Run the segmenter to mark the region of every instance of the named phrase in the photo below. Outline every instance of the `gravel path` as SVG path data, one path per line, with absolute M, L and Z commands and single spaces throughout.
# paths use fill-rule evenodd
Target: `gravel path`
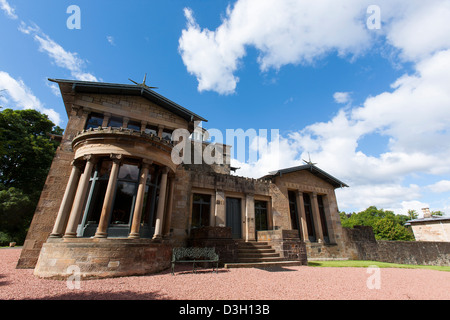
M 146 300 L 314 300 L 332 300 L 336 299 L 351 300 L 402 300 L 406 299 L 423 300 L 450 300 L 450 272 L 419 269 L 378 269 L 380 289 L 367 287 L 378 283 L 372 281 L 377 274 L 367 272 L 367 268 L 340 268 L 290 267 L 269 270 L 255 269 L 220 269 L 218 275 L 207 270 L 194 274 L 188 269 L 179 269 L 175 276 L 168 271 L 154 275 L 134 277 L 82 281 L 79 289 L 69 289 L 65 281 L 39 279 L 33 275 L 33 270 L 19 270 L 15 268 L 21 249 L 0 249 L 0 300 L 54 299 L 63 300 L 94 300 L 98 299 L 113 300 L 119 299 Z

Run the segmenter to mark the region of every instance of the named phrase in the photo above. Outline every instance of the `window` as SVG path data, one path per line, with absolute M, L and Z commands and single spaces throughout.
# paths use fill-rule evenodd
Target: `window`
M 312 243 L 316 241 L 316 237 L 314 224 L 312 210 L 311 204 L 311 200 L 309 194 L 305 193 L 303 193 L 304 205 L 305 213 L 309 239 Z
M 84 211 L 83 219 L 81 223 L 82 228 L 79 235 L 86 237 L 92 236 L 95 234 L 96 228 L 99 222 L 103 205 L 105 195 L 112 166 L 112 161 L 108 158 L 100 158 L 95 169 L 92 173 L 90 180 L 88 189 L 89 191 Z
M 113 208 L 111 216 L 111 225 L 129 224 L 131 223 L 131 219 L 134 207 L 136 194 L 139 177 L 139 167 L 134 164 L 123 164 L 120 168 L 118 176 L 115 199 Z
M 127 127 L 129 129 L 136 130 L 134 131 L 139 131 L 141 130 L 141 126 L 139 122 L 135 121 L 129 121 Z
M 267 202 L 265 201 L 261 201 L 255 200 L 254 202 L 255 214 L 255 225 L 256 231 L 268 230 L 268 219 Z
M 90 113 L 87 122 L 86 127 L 85 129 L 87 130 L 91 128 L 95 128 L 102 127 L 103 119 L 104 118 L 102 114 L 94 113 Z
M 144 198 L 144 205 L 142 213 L 141 222 L 141 231 L 143 227 L 150 231 L 155 226 L 156 218 L 156 214 L 158 205 L 159 191 L 160 173 L 161 173 L 157 166 L 154 165 L 150 167 L 149 172 L 147 177 L 145 193 Z M 151 231 L 151 236 L 153 234 Z
M 109 119 L 108 126 L 109 127 L 122 127 L 123 125 L 123 119 L 121 118 L 116 117 L 112 117 Z
M 146 134 L 150 134 L 157 135 L 158 129 L 156 126 L 148 125 L 147 124 L 145 131 Z
M 173 140 L 172 139 L 172 132 L 173 132 L 172 130 L 168 130 L 164 129 L 162 133 L 162 139 L 169 141 Z
M 202 194 L 194 194 L 193 197 L 192 220 L 191 228 L 197 228 L 205 226 L 209 226 L 210 222 L 211 196 Z
M 289 207 L 290 212 L 291 224 L 292 230 L 300 230 L 299 225 L 298 208 L 297 206 L 296 195 L 294 191 L 288 191 Z
M 329 237 L 326 219 L 325 212 L 325 210 L 323 198 L 322 194 L 317 196 L 318 201 L 319 213 L 321 222 L 322 230 L 324 238 L 324 242 L 329 243 Z

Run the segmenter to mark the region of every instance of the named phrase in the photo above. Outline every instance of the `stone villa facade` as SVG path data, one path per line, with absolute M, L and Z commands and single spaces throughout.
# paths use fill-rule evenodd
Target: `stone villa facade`
M 179 128 L 193 134 L 196 123 L 207 120 L 155 92 L 145 85 L 131 85 L 50 79 L 59 84 L 69 120 L 46 181 L 18 263 L 17 268 L 34 268 L 36 276 L 57 278 L 66 276 L 68 268 L 74 265 L 78 267 L 83 277 L 102 277 L 145 274 L 168 268 L 173 246 L 214 246 L 219 253 L 222 264 L 239 261 L 237 248 L 240 243 L 266 242 L 274 248 L 283 260 L 306 264 L 307 257 L 322 258 L 340 258 L 344 249 L 343 234 L 334 190 L 347 185 L 312 164 L 278 170 L 258 179 L 253 179 L 232 175 L 229 160 L 223 164 L 175 164 L 171 157 L 174 146 L 171 135 Z M 230 146 L 220 145 L 224 158 L 229 159 Z M 202 149 L 209 144 L 202 141 Z

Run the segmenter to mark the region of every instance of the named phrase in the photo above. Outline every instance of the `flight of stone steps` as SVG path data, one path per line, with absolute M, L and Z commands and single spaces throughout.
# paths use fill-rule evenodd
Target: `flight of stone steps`
M 223 266 L 226 268 L 262 268 L 271 267 L 294 266 L 301 265 L 300 261 L 287 261 L 281 257 L 279 253 L 278 253 L 266 242 L 260 242 L 252 241 L 248 242 L 242 241 L 238 241 L 238 261 L 233 263 L 227 263 Z

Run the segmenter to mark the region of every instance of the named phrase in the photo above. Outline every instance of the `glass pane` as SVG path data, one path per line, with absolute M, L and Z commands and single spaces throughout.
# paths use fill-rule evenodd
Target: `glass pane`
M 193 204 L 192 213 L 192 227 L 195 228 L 200 227 L 201 225 L 201 205 L 197 204 Z
M 255 201 L 255 226 L 257 231 L 260 230 L 267 230 L 268 228 L 267 215 L 267 202 L 265 201 Z
M 210 222 L 210 205 L 208 204 L 203 204 L 201 207 L 201 226 L 209 226 Z
M 118 176 L 118 179 L 126 180 L 137 181 L 139 176 L 139 169 L 137 165 L 125 164 L 123 164 L 120 168 Z
M 112 166 L 112 161 L 107 159 L 103 159 L 99 164 L 98 175 L 99 179 L 105 180 L 106 179 L 108 181 Z
M 122 127 L 123 125 L 123 119 L 115 117 L 111 117 L 113 118 L 110 118 L 108 125 L 108 127 Z
M 127 128 L 130 129 L 138 131 L 140 131 L 141 127 L 140 123 L 135 121 L 130 121 L 128 124 Z
M 90 114 L 86 125 L 86 129 L 95 128 L 101 127 L 103 122 L 103 115 L 99 114 L 93 113 L 91 114 Z
M 89 208 L 87 220 L 86 219 L 87 223 L 95 224 L 100 222 L 99 221 L 106 191 L 108 182 L 107 180 L 99 180 L 101 181 L 96 181 L 90 204 L 89 203 Z
M 118 224 L 128 224 L 130 220 L 131 211 L 133 207 L 136 188 L 136 184 L 128 182 L 118 182 L 117 185 L 115 201 L 112 214 L 111 221 L 111 225 Z
M 157 135 L 158 130 L 157 127 L 153 126 L 151 126 L 147 125 L 145 131 L 145 133 L 150 134 Z

